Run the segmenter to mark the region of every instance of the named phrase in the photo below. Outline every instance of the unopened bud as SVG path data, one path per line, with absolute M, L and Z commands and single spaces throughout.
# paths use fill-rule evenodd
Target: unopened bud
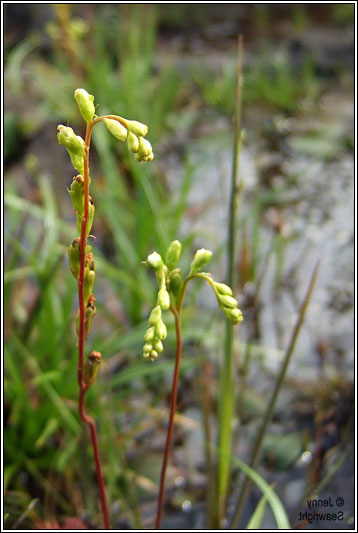
M 195 273 L 199 271 L 203 266 L 209 262 L 212 256 L 212 252 L 203 248 L 198 250 L 196 252 L 193 260 L 190 267 L 190 275 Z
M 161 318 L 161 308 L 158 304 L 151 312 L 148 321 L 150 325 L 155 326 Z
M 88 300 L 93 291 L 94 282 L 95 278 L 95 270 L 91 269 L 87 266 L 86 265 L 84 272 L 84 301 L 87 306 L 87 304 Z
M 95 299 L 93 294 L 91 294 L 88 300 L 87 305 L 85 312 L 85 339 L 86 339 L 90 331 L 92 324 L 94 316 L 95 318 L 96 312 Z
M 238 305 L 238 303 L 236 299 L 231 296 L 227 295 L 219 295 L 218 298 L 219 302 L 222 307 L 232 308 L 236 308 Z
M 83 156 L 84 154 L 85 141 L 79 136 L 77 136 L 72 128 L 64 125 L 59 125 L 57 128 L 58 133 L 57 134 L 57 138 L 59 143 L 65 147 L 74 154 Z
M 144 336 L 144 340 L 147 342 L 153 341 L 155 336 L 155 329 L 152 325 L 152 327 L 148 328 Z
M 173 270 L 175 268 L 180 256 L 181 252 L 181 243 L 177 240 L 173 241 L 172 241 L 167 250 L 165 257 L 165 263 L 167 266 L 169 271 Z
M 71 197 L 74 210 L 81 216 L 83 216 L 84 206 L 84 179 L 80 174 L 73 178 L 70 189 L 67 190 Z
M 164 323 L 160 318 L 156 323 L 155 326 L 157 335 L 160 340 L 164 340 L 165 339 L 167 335 L 167 331 L 166 327 Z
M 92 228 L 94 216 L 95 208 L 93 200 L 91 196 L 89 196 L 88 213 L 87 225 L 86 230 L 86 238 L 87 238 Z M 82 222 L 83 216 L 81 216 L 78 212 L 77 215 L 77 228 L 79 233 L 81 233 L 82 229 Z
M 123 120 L 126 126 L 129 131 L 137 136 L 143 136 L 143 137 L 148 133 L 148 129 L 147 125 L 144 124 L 137 121 L 136 121 L 124 119 Z
M 87 389 L 92 385 L 96 378 L 98 373 L 102 358 L 101 353 L 97 351 L 92 351 L 88 356 L 84 365 L 82 376 L 83 381 Z
M 124 141 L 126 140 L 128 135 L 128 131 L 119 121 L 111 119 L 104 119 L 105 124 L 108 130 L 114 137 L 120 141 Z
M 148 256 L 146 262 L 147 266 L 149 266 L 156 270 L 159 270 L 163 268 L 163 261 L 161 257 L 157 252 L 154 252 Z
M 158 339 L 154 344 L 154 349 L 159 353 L 161 353 L 163 350 L 163 345 L 161 341 L 161 340 Z
M 232 292 L 231 288 L 227 285 L 223 283 L 215 282 L 215 286 L 219 294 L 224 295 L 232 296 Z
M 89 268 L 91 270 L 95 271 L 95 266 L 94 257 L 92 252 L 88 252 L 86 255 L 85 264 L 85 266 Z
M 137 136 L 133 133 L 130 131 L 129 130 L 127 140 L 128 148 L 131 152 L 135 153 L 138 152 L 139 146 L 139 140 Z
M 85 312 L 85 339 L 86 339 L 90 331 L 92 325 L 93 319 L 96 314 L 96 312 L 95 299 L 93 294 L 91 294 L 88 300 Z M 79 337 L 79 326 L 80 328 L 79 311 L 76 316 L 75 324 L 77 336 Z
M 153 345 L 149 343 L 145 343 L 143 348 L 143 352 L 146 353 L 150 353 L 153 347 Z
M 84 154 L 77 154 L 67 149 L 69 155 L 73 166 L 79 173 L 83 175 L 84 173 Z
M 182 276 L 181 269 L 175 269 L 170 273 L 169 280 L 169 288 L 170 292 L 174 295 L 175 298 L 178 298 L 179 295 L 182 287 Z
M 73 240 L 71 244 L 68 248 L 68 256 L 70 269 L 74 277 L 78 280 L 80 272 L 80 255 L 81 257 L 80 248 L 80 238 L 76 238 L 78 239 Z
M 151 162 L 154 158 L 154 154 L 152 151 L 148 156 L 144 158 L 144 161 L 147 162 Z
M 237 308 L 224 308 L 223 310 L 226 316 L 236 324 L 243 321 L 243 316 L 241 311 Z
M 168 291 L 164 288 L 162 289 L 160 289 L 158 293 L 157 304 L 160 305 L 161 308 L 165 310 L 169 308 L 170 304 L 170 299 Z
M 152 147 L 149 141 L 145 139 L 143 138 L 145 137 L 140 137 L 139 140 L 139 154 L 143 156 L 143 158 L 145 158 L 149 156 L 152 152 Z
M 94 96 L 89 94 L 86 90 L 80 88 L 75 90 L 74 97 L 78 105 L 81 114 L 84 119 L 87 123 L 91 122 L 95 113 Z

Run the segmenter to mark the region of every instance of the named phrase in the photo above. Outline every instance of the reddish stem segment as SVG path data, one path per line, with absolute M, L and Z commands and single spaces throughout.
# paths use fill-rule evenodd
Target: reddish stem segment
M 106 500 L 105 487 L 102 474 L 96 427 L 94 419 L 86 414 L 84 402 L 87 388 L 82 378 L 84 355 L 85 325 L 85 310 L 86 302 L 84 302 L 84 276 L 85 266 L 86 246 L 87 242 L 86 233 L 88 218 L 89 188 L 89 152 L 91 135 L 92 129 L 96 121 L 93 121 L 87 125 L 85 144 L 84 173 L 84 214 L 82 219 L 80 243 L 80 273 L 78 281 L 79 316 L 78 358 L 77 376 L 80 391 L 79 396 L 79 414 L 81 419 L 89 426 L 96 468 L 97 481 L 99 487 L 102 510 L 105 528 L 110 530 L 109 514 Z
M 176 409 L 178 384 L 182 345 L 181 331 L 180 314 L 180 309 L 178 310 L 171 306 L 170 308 L 174 315 L 175 319 L 176 337 L 177 341 L 176 350 L 176 357 L 172 385 L 172 389 L 170 410 L 166 441 L 161 471 L 160 482 L 160 487 L 158 499 L 158 503 L 156 521 L 156 529 L 160 529 L 161 517 L 162 517 L 164 493 L 166 471 L 171 445 L 174 421 L 174 417 Z

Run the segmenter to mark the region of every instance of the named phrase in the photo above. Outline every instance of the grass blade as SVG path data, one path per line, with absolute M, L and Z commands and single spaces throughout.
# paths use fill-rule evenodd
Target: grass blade
M 252 468 L 239 459 L 232 457 L 232 462 L 261 490 L 271 508 L 279 529 L 291 529 L 291 527 L 285 510 L 281 501 L 275 492 L 269 484 Z M 252 517 L 250 521 L 251 523 Z

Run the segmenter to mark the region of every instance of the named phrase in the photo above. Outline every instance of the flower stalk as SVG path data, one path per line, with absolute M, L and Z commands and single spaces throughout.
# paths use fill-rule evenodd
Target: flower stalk
M 104 122 L 110 132 L 119 140 L 126 140 L 129 132 L 136 140 L 136 146 L 128 148 L 135 154 L 136 161 L 151 161 L 154 157 L 150 143 L 143 138 L 148 130 L 146 125 L 136 121 L 130 121 L 116 115 L 95 116 L 94 96 L 89 94 L 83 89 L 76 89 L 74 96 L 82 116 L 87 123 L 85 141 L 80 137 L 68 126 L 59 125 L 57 129 L 57 136 L 59 143 L 67 149 L 73 165 L 79 173 L 73 180 L 69 192 L 77 218 L 77 225 L 80 236 L 73 240 L 68 249 L 69 267 L 77 281 L 79 307 L 75 322 L 78 339 L 78 354 L 77 377 L 79 389 L 78 409 L 81 420 L 89 426 L 90 434 L 94 457 L 104 525 L 105 529 L 110 529 L 109 513 L 106 498 L 106 492 L 102 472 L 97 433 L 95 420 L 86 413 L 85 404 L 86 393 L 96 380 L 102 357 L 100 353 L 93 350 L 84 362 L 85 340 L 89 333 L 96 311 L 93 290 L 95 275 L 95 263 L 91 248 L 87 244 L 87 239 L 92 227 L 95 208 L 93 201 L 89 194 L 89 190 L 91 179 L 89 173 L 89 159 L 92 130 L 97 123 Z

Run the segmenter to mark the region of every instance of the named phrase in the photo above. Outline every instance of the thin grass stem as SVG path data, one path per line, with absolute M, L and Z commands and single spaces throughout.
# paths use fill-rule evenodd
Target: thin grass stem
M 314 287 L 318 274 L 319 262 L 315 267 L 306 293 L 293 331 L 291 337 L 280 371 L 277 377 L 276 383 L 262 423 L 258 431 L 255 441 L 249 464 L 251 468 L 255 469 L 258 463 L 260 457 L 263 441 L 274 411 L 279 393 L 282 387 L 287 371 L 290 362 L 293 354 L 297 339 L 303 323 L 305 315 Z M 246 478 L 236 505 L 236 509 L 231 523 L 231 527 L 235 527 L 239 523 L 249 492 L 251 485 L 251 480 L 247 476 Z
M 223 516 L 230 472 L 230 464 L 227 460 L 225 454 L 230 455 L 232 435 L 232 420 L 234 408 L 234 398 L 233 361 L 233 350 L 234 328 L 231 322 L 227 320 L 223 364 L 220 370 L 219 395 L 219 403 L 218 408 L 219 424 L 218 447 L 225 452 L 218 459 L 218 476 L 217 527 L 220 527 L 220 518 Z M 241 123 L 242 77 L 242 66 L 243 40 L 240 34 L 238 41 L 237 88 L 236 97 L 233 162 L 228 233 L 227 246 L 227 253 L 228 269 L 226 282 L 231 287 L 235 286 L 236 229 L 236 224 L 239 198 L 241 189 L 239 182 L 239 158 L 242 144 Z

